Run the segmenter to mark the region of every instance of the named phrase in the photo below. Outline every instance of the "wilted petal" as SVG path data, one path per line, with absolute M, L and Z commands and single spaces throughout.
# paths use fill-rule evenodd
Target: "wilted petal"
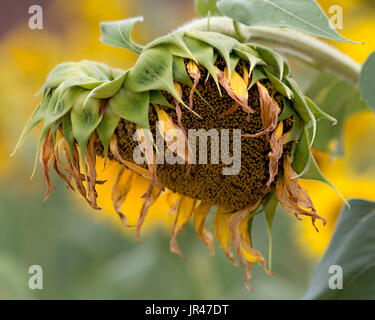
M 284 143 L 289 133 L 287 133 L 283 135 L 283 122 L 280 122 L 277 128 L 273 133 L 270 140 L 270 144 L 271 150 L 268 155 L 269 159 L 269 179 L 266 184 L 266 187 L 269 188 L 278 173 L 279 161 L 281 158 L 283 153 Z
M 244 137 L 254 138 L 271 132 L 275 130 L 277 126 L 278 120 L 278 116 L 280 112 L 280 108 L 274 100 L 269 94 L 267 89 L 259 82 L 257 82 L 257 85 L 259 93 L 260 105 L 262 122 L 263 126 L 263 130 L 257 133 L 253 134 L 243 134 Z
M 211 233 L 209 232 L 205 226 L 205 219 L 209 211 L 212 206 L 212 204 L 205 202 L 201 202 L 198 207 L 194 210 L 194 219 L 197 235 L 206 245 L 209 248 L 211 256 L 215 255 L 214 254 L 214 246 L 213 237 Z
M 140 236 L 141 228 L 151 205 L 154 204 L 160 195 L 162 191 L 158 188 L 153 187 L 155 188 L 152 188 L 151 192 L 146 192 L 145 196 L 143 198 L 143 205 L 137 222 L 136 231 L 136 237 L 137 241 L 140 241 Z
M 201 75 L 199 69 L 197 65 L 194 61 L 189 61 L 187 65 L 187 69 L 190 76 L 190 77 L 194 79 L 194 82 L 192 87 L 190 91 L 189 98 L 189 107 L 192 111 L 193 107 L 193 99 L 194 93 L 199 82 Z
M 219 82 L 223 87 L 231 98 L 238 104 L 242 107 L 243 111 L 249 114 L 254 112 L 254 110 L 248 106 L 248 94 L 246 82 L 241 77 L 235 70 L 233 73 L 229 82 L 228 75 L 228 70 L 226 67 L 224 72 L 219 69 L 215 67 L 217 74 Z M 232 113 L 237 107 L 230 109 Z
M 252 271 L 251 273 L 253 263 L 260 263 L 263 268 L 267 274 L 272 275 L 272 274 L 267 268 L 266 261 L 260 252 L 251 247 L 251 241 L 249 231 L 248 232 L 249 213 L 255 210 L 259 205 L 260 201 L 253 206 L 237 212 L 231 215 L 230 222 L 230 226 L 235 245 L 235 249 L 238 256 L 241 262 L 245 267 L 245 284 L 248 289 L 251 290 L 249 282 L 252 276 Z
M 40 153 L 40 161 L 42 165 L 44 177 L 47 185 L 47 190 L 44 199 L 44 203 L 46 202 L 50 195 L 52 188 L 51 180 L 50 179 L 49 172 L 51 161 L 51 160 L 54 156 L 54 151 L 53 140 L 51 132 L 51 130 L 50 129 L 43 139 L 41 146 Z
M 131 186 L 132 179 L 134 174 L 132 171 L 126 169 L 126 168 L 122 167 L 118 173 L 115 180 L 112 191 L 112 199 L 113 207 L 123 223 L 127 227 L 135 227 L 127 224 L 127 218 L 125 214 L 121 212 L 121 207 L 125 200 L 130 190 Z
M 318 232 L 318 230 L 315 224 L 316 219 L 322 220 L 324 225 L 326 224 L 326 220 L 317 214 L 312 202 L 308 194 L 298 183 L 297 175 L 292 168 L 289 157 L 285 157 L 283 163 L 284 173 L 284 177 L 279 177 L 276 186 L 276 194 L 278 199 L 281 204 L 286 210 L 291 212 L 295 214 L 298 219 L 298 215 L 311 216 L 313 225 Z
M 223 213 L 219 213 L 223 210 L 218 209 L 216 213 L 213 221 L 214 235 L 223 251 L 235 266 L 239 265 L 237 261 L 235 261 L 232 249 L 233 239 L 231 231 L 229 225 L 229 220 L 232 214 Z
M 182 197 L 179 203 L 177 211 L 175 220 L 172 228 L 170 246 L 171 251 L 179 255 L 184 259 L 186 259 L 184 255 L 181 252 L 176 239 L 178 235 L 184 228 L 186 224 L 192 215 L 194 208 L 195 208 L 196 200 L 186 197 Z
M 189 154 L 191 159 L 193 157 L 186 134 L 174 124 L 172 120 L 169 116 L 163 109 L 156 107 L 156 111 L 158 116 L 158 130 L 165 141 L 167 146 L 171 151 L 176 152 L 177 156 L 184 160 L 188 164 Z
M 110 142 L 110 150 L 112 154 L 113 154 L 117 161 L 124 165 L 129 169 L 137 173 L 146 179 L 150 181 L 152 180 L 152 174 L 146 169 L 138 165 L 125 160 L 121 156 L 118 149 L 118 143 L 117 139 L 115 135 L 113 135 Z M 155 186 L 156 186 L 161 189 L 163 189 L 163 188 L 159 181 L 156 181 Z

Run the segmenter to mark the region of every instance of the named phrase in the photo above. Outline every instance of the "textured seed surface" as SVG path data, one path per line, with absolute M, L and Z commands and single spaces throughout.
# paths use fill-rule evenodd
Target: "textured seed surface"
M 230 210 L 239 210 L 251 206 L 264 196 L 270 189 L 266 190 L 265 185 L 268 179 L 268 155 L 270 148 L 265 136 L 254 138 L 241 138 L 241 171 L 236 175 L 223 175 L 222 169 L 232 165 L 222 165 L 220 152 L 220 164 L 211 164 L 211 141 L 208 137 L 207 154 L 208 164 L 197 164 L 191 165 L 189 174 L 185 175 L 188 167 L 184 164 L 163 164 L 157 166 L 157 175 L 164 186 L 173 191 L 189 197 L 210 202 Z M 207 78 L 207 71 L 200 66 L 201 77 L 194 98 L 193 110 L 203 118 L 201 119 L 181 105 L 182 117 L 182 124 L 185 129 L 203 129 L 208 130 L 214 128 L 218 130 L 225 129 L 230 129 L 230 153 L 233 149 L 232 141 L 233 135 L 233 129 L 241 129 L 243 134 L 260 132 L 263 128 L 261 118 L 259 96 L 257 86 L 253 86 L 249 91 L 248 105 L 256 111 L 250 116 L 239 107 L 232 113 L 223 117 L 218 117 L 233 106 L 235 102 L 226 92 L 223 88 L 221 97 L 212 76 Z M 120 153 L 123 158 L 129 161 L 133 160 L 133 151 L 137 144 L 132 138 L 135 131 L 135 125 L 123 119 L 118 126 L 115 133 L 118 137 Z M 157 118 L 155 110 L 150 106 L 150 124 L 154 133 Z M 188 106 L 190 88 L 182 84 L 183 100 Z M 163 107 L 173 120 L 177 124 L 177 112 L 172 108 Z M 215 64 L 219 69 L 224 70 L 225 64 L 220 57 Z M 102 156 L 103 152 L 100 142 L 97 142 L 97 154 Z M 277 93 L 274 97 L 282 109 L 282 99 Z M 165 92 L 164 95 L 174 107 L 173 98 Z M 272 95 L 272 88 L 268 82 L 262 82 Z M 242 68 L 241 63 L 237 66 L 236 70 L 242 77 Z M 196 158 L 198 163 L 199 155 L 199 142 L 197 138 L 197 151 Z M 288 130 L 289 124 L 283 130 Z M 204 100 L 197 93 L 198 91 Z

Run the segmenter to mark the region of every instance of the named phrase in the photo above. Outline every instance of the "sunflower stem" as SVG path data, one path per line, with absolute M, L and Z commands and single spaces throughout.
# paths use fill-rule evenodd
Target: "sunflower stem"
M 229 18 L 225 17 L 210 17 L 210 31 L 222 33 L 237 39 L 242 42 L 253 42 L 269 46 L 290 53 L 309 65 L 314 67 L 319 70 L 333 74 L 353 84 L 357 85 L 358 80 L 361 68 L 361 65 L 325 42 L 313 37 L 298 31 L 286 28 L 264 27 L 248 27 Z M 207 31 L 207 18 L 204 18 L 195 20 L 183 26 L 178 30 L 197 31 Z

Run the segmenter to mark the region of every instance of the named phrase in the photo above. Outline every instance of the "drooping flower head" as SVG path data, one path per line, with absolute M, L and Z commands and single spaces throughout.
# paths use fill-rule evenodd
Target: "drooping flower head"
M 42 101 L 32 115 L 16 148 L 20 147 L 29 131 L 42 121 L 43 125 L 37 154 L 40 159 L 47 184 L 46 200 L 51 192 L 49 170 L 51 165 L 71 189 L 78 191 L 94 209 L 98 209 L 96 185 L 113 184 L 112 199 L 114 208 L 125 225 L 130 227 L 122 204 L 132 187 L 133 176 L 138 174 L 149 181 L 149 187 L 143 196 L 143 205 L 136 225 L 137 239 L 149 208 L 166 191 L 177 195 L 170 213 L 176 214 L 171 234 L 171 250 L 183 257 L 176 239 L 189 220 L 193 218 L 198 236 L 214 254 L 214 236 L 232 263 L 244 265 L 247 287 L 253 263 L 259 262 L 268 273 L 266 260 L 251 244 L 251 226 L 254 216 L 265 212 L 269 229 L 278 204 L 298 218 L 308 215 L 315 226 L 317 220 L 325 221 L 316 211 L 308 193 L 299 185 L 298 178 L 315 179 L 328 183 L 321 174 L 310 151 L 316 131 L 316 120 L 324 118 L 334 123 L 334 119 L 319 109 L 309 98 L 305 97 L 292 77 L 287 62 L 278 52 L 254 43 L 242 43 L 231 37 L 216 32 L 179 30 L 155 40 L 143 48 L 130 40 L 130 27 L 136 20 L 103 25 L 104 42 L 129 48 L 140 54 L 135 66 L 125 71 L 111 68 L 104 64 L 88 61 L 70 62 L 59 65 L 51 72 L 42 89 Z M 119 163 L 119 169 L 109 182 L 97 180 L 97 158 Z M 213 214 L 213 236 L 205 222 L 209 214 Z M 237 256 L 238 262 L 232 251 L 233 244 Z

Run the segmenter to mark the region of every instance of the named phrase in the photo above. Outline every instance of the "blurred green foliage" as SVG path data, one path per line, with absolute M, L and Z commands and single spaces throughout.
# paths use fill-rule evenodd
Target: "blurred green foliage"
M 88 209 L 84 212 L 85 204 L 78 207 L 62 183 L 58 184 L 46 206 L 42 206 L 42 195 L 40 191 L 44 187 L 41 180 L 29 182 L 23 171 L 10 180 L 3 179 L 0 189 L 0 299 L 284 299 L 299 298 L 306 289 L 313 263 L 300 256 L 301 252 L 297 248 L 291 226 L 294 218 L 281 211 L 276 214 L 274 228 L 273 270 L 277 275 L 268 277 L 259 266 L 254 266 L 254 277 L 251 282 L 254 292 L 247 292 L 243 282 L 243 270 L 234 267 L 217 246 L 215 258 L 210 260 L 207 248 L 198 240 L 191 224 L 181 234 L 179 242 L 184 253 L 189 258 L 186 262 L 169 251 L 169 234 L 159 229 L 144 231 L 141 244 L 135 241 L 134 234 L 125 234 L 109 220 L 95 219 L 93 215 L 99 214 Z M 264 216 L 258 216 L 254 222 L 254 246 L 266 255 L 268 246 Z M 40 265 L 43 269 L 43 290 L 32 290 L 28 288 L 28 280 L 31 275 L 27 271 L 31 265 Z

